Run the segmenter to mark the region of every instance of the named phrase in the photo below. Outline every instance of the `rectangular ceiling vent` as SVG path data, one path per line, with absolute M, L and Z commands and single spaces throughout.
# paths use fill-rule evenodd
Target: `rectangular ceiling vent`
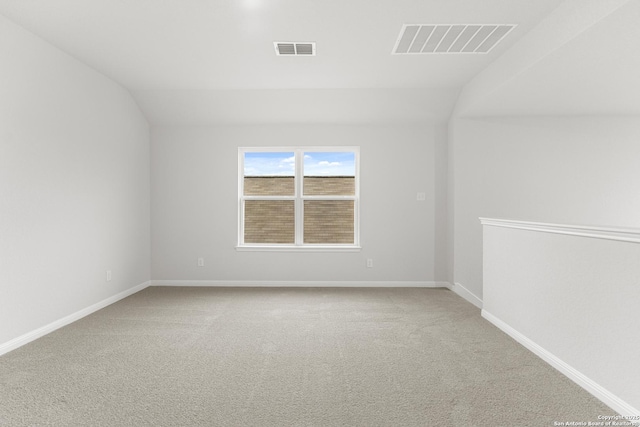
M 487 25 L 473 24 L 453 24 L 449 25 L 437 24 L 404 24 L 391 54 L 464 54 L 468 53 L 485 54 L 491 51 L 516 25 L 498 24 Z
M 316 46 L 315 42 L 274 42 L 274 46 L 275 50 L 277 56 L 316 56 Z

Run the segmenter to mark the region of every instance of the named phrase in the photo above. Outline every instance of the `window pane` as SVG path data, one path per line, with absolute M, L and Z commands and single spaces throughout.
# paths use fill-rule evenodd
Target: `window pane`
M 295 172 L 295 157 L 293 152 L 248 152 L 244 154 L 244 195 L 269 195 L 292 196 L 295 194 L 294 172 Z
M 304 243 L 311 244 L 354 244 L 354 200 L 304 200 Z
M 304 179 L 303 183 L 304 195 L 355 195 L 355 153 L 351 152 L 304 152 Z
M 295 243 L 295 221 L 294 216 L 295 206 L 293 200 L 246 200 L 244 207 L 244 243 L 286 243 L 291 244 Z

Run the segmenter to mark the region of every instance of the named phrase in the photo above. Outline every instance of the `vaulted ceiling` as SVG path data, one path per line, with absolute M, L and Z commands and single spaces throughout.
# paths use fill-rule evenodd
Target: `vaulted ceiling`
M 490 84 L 492 90 L 468 112 L 477 115 L 640 115 L 640 14 L 640 0 L 599 0 L 594 2 L 583 0 L 564 3 L 534 29 L 522 38 L 512 49 L 484 70 L 474 83 L 479 87 L 482 79 L 488 80 L 489 76 L 500 82 Z M 472 83 L 467 89 L 474 88 Z
M 342 1 L 326 0 L 0 0 L 0 13 L 129 89 L 151 123 L 192 124 L 289 122 L 416 122 L 448 119 L 461 96 L 463 114 L 538 114 L 548 110 L 558 114 L 595 112 L 604 106 L 640 113 L 640 100 L 616 103 L 622 92 L 635 94 L 640 87 L 634 82 L 639 66 L 635 45 L 640 34 L 635 23 L 640 21 L 640 1 L 634 0 L 356 0 Z M 403 23 L 429 24 L 514 24 L 518 26 L 487 54 L 447 54 L 391 55 Z M 316 41 L 318 55 L 309 57 L 275 56 L 273 41 Z M 596 94 L 599 102 L 592 109 L 585 108 L 589 94 Z M 566 102 L 554 100 L 561 91 L 567 91 Z

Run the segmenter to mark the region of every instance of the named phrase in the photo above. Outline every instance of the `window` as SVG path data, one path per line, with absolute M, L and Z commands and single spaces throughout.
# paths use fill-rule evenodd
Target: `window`
M 357 250 L 359 246 L 358 210 L 359 206 L 359 148 L 352 147 L 288 148 L 239 148 L 239 228 L 238 249 L 291 250 L 301 249 L 330 250 Z

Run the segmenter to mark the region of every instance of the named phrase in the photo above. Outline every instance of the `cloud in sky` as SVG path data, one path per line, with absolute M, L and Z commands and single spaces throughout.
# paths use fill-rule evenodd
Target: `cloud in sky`
M 351 152 L 310 152 L 304 162 L 304 167 L 305 175 L 320 176 L 355 176 L 355 153 Z
M 304 174 L 307 176 L 355 176 L 355 154 L 352 152 L 308 152 L 304 154 Z M 244 172 L 245 176 L 293 176 L 295 172 L 295 155 L 291 152 L 250 152 L 245 153 L 244 164 Z
M 246 152 L 244 160 L 244 176 L 293 176 L 295 171 L 295 156 L 293 152 Z

